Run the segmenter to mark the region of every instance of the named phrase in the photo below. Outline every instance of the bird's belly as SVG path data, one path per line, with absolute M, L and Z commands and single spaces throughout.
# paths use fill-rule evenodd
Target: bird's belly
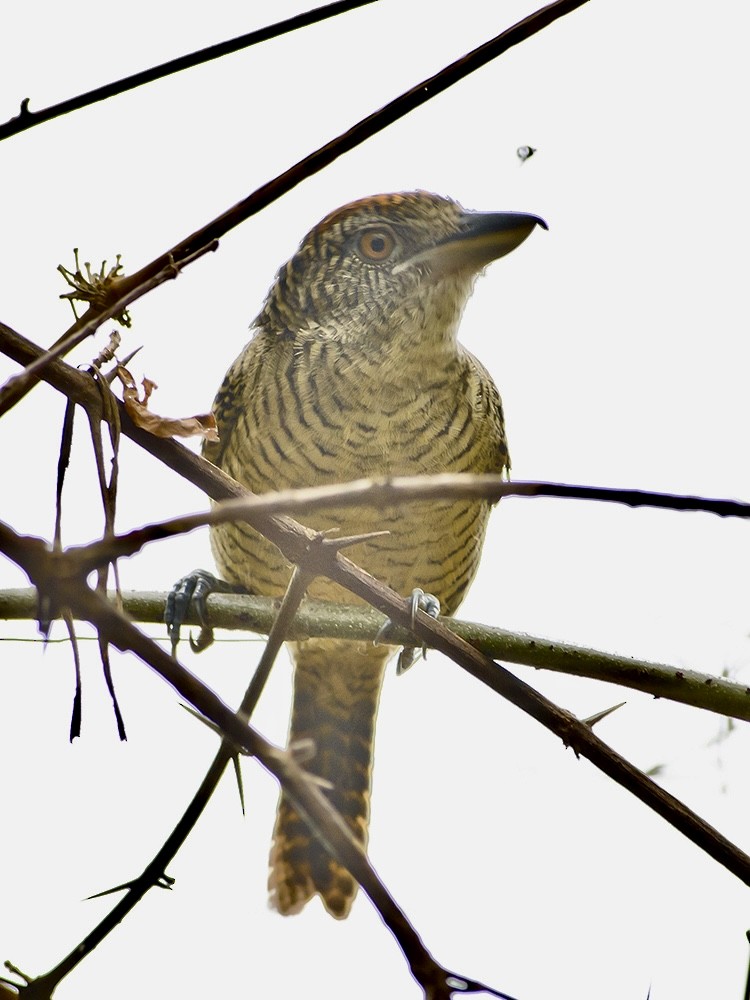
M 364 507 L 317 510 L 308 516 L 299 515 L 298 520 L 314 530 L 336 528 L 340 537 L 383 530 L 389 533 L 347 549 L 346 555 L 377 578 L 404 596 L 417 586 L 437 596 L 445 613 L 455 611 L 476 572 L 490 507 L 482 502 L 413 501 L 402 505 L 383 508 Z M 211 540 L 217 564 L 225 578 L 242 585 L 252 592 L 278 597 L 283 594 L 291 573 L 291 566 L 274 545 L 247 524 L 223 524 L 212 529 Z M 323 577 L 313 580 L 308 594 L 315 599 L 359 603 L 358 598 Z
M 223 463 L 227 472 L 256 492 L 340 483 L 355 479 L 440 472 L 502 472 L 506 456 L 488 425 L 472 421 L 470 409 L 452 398 L 438 409 L 395 413 L 385 420 L 381 411 L 369 412 L 365 400 L 355 420 L 342 420 L 334 432 L 319 424 L 293 440 L 265 425 L 263 438 L 244 437 L 242 446 L 232 450 Z M 425 500 L 385 507 L 332 508 L 299 515 L 298 520 L 314 530 L 336 528 L 341 536 L 380 531 L 389 533 L 346 550 L 347 556 L 404 596 L 417 586 L 437 596 L 446 613 L 455 611 L 476 572 L 490 506 L 485 502 Z M 226 524 L 212 529 L 212 546 L 219 569 L 226 578 L 255 592 L 277 597 L 284 593 L 292 569 L 278 549 L 246 524 Z M 353 602 L 353 596 L 328 580 L 315 579 L 309 591 L 312 598 Z M 283 440 L 283 460 L 269 449 Z

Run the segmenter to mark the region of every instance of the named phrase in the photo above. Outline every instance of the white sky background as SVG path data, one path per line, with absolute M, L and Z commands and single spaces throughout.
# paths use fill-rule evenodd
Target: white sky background
M 124 347 L 145 345 L 132 369 L 160 383 L 153 408 L 172 416 L 204 411 L 240 347 L 274 274 L 312 224 L 334 207 L 366 194 L 419 187 L 454 196 L 468 208 L 533 211 L 551 224 L 489 270 L 466 311 L 461 340 L 486 363 L 503 393 L 515 477 L 749 498 L 746 294 L 748 199 L 746 18 L 738 5 L 592 1 L 338 161 L 222 240 L 218 250 L 136 304 Z M 401 679 L 389 672 L 380 710 L 370 848 L 373 862 L 440 962 L 527 1000 L 646 1000 L 741 999 L 747 965 L 745 887 L 553 736 L 435 654 Z M 521 2 L 436 4 L 383 0 L 369 8 L 174 77 L 34 129 L 0 146 L 0 318 L 37 342 L 50 344 L 71 320 L 57 263 L 122 257 L 131 272 L 356 120 L 534 9 Z M 85 644 L 83 738 L 67 744 L 73 677 L 70 648 L 4 642 L 0 647 L 2 853 L 0 955 L 36 975 L 58 962 L 114 903 L 81 899 L 135 875 L 153 855 L 187 803 L 217 746 L 215 738 L 179 708 L 173 692 L 137 660 L 115 654 L 114 673 L 130 741 L 119 745 L 94 645 Z M 749 680 L 748 525 L 714 517 L 551 500 L 508 500 L 493 516 L 479 576 L 460 613 L 466 618 Z M 396 945 L 363 895 L 345 924 L 327 918 L 316 900 L 301 916 L 283 920 L 266 906 L 267 857 L 277 791 L 271 777 L 249 761 L 244 767 L 248 816 L 242 819 L 230 777 L 168 872 L 177 879 L 174 893 L 154 891 L 58 990 L 59 1000 L 140 996 L 419 997 Z M 12 116 L 26 95 L 37 109 L 139 69 L 295 13 L 301 3 L 131 3 L 124 8 L 17 3 L 0 21 L 0 121 Z M 597 732 L 643 769 L 666 762 L 663 784 L 744 848 L 748 848 L 746 727 L 717 745 L 722 718 L 620 689 L 517 667 L 515 672 L 582 717 L 626 698 L 628 703 Z M 63 397 L 42 385 L 0 423 L 0 516 L 19 530 L 50 537 Z M 122 441 L 119 529 L 207 506 L 203 495 L 126 440 Z M 155 546 L 120 567 L 124 588 L 166 589 L 186 570 L 211 563 L 206 532 Z M 91 454 L 81 414 L 65 501 L 65 542 L 89 541 L 102 531 Z M 182 659 L 231 704 L 237 704 L 262 645 L 243 641 Z M 290 667 L 282 662 L 253 720 L 270 739 L 284 740 L 290 694 Z M 0 586 L 25 586 L 23 574 L 3 562 Z M 102 332 L 73 356 L 84 364 L 105 342 Z M 539 152 L 520 166 L 515 147 L 529 143 Z M 32 637 L 33 627 L 10 622 L 5 635 Z M 2 380 L 17 368 L 0 357 Z

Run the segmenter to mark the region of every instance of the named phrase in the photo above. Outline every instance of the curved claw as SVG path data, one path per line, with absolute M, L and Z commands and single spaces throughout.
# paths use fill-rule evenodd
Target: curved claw
M 204 569 L 198 569 L 176 581 L 167 598 L 164 617 L 174 657 L 180 638 L 181 627 L 184 623 L 191 605 L 194 609 L 201 625 L 201 631 L 197 640 L 190 637 L 190 645 L 194 652 L 201 652 L 213 642 L 213 631 L 207 621 L 207 598 L 212 593 L 228 593 L 245 592 L 243 588 L 227 583 Z
M 386 619 L 378 630 L 372 641 L 373 646 L 377 646 L 381 644 L 387 644 L 387 634 L 393 627 L 393 621 L 389 618 Z
M 424 592 L 421 588 L 414 588 L 410 598 L 410 616 L 412 629 L 416 624 L 416 618 L 418 609 L 435 619 L 440 615 L 440 603 L 437 597 L 429 593 Z M 405 672 L 415 661 L 417 657 L 417 647 L 405 646 L 398 657 L 396 670 L 399 675 Z M 373 640 L 373 644 L 377 645 L 381 642 L 387 642 L 388 633 L 393 627 L 392 619 L 386 619 Z M 421 650 L 422 656 L 426 658 L 426 646 L 422 645 Z
M 190 647 L 193 653 L 197 654 L 202 652 L 214 643 L 214 630 L 209 626 L 203 625 L 198 635 L 198 639 L 194 639 L 192 632 L 189 635 L 189 641 Z
M 412 592 L 410 600 L 411 606 L 411 625 L 413 629 L 416 623 L 416 615 L 418 610 L 421 610 L 433 618 L 437 618 L 440 612 L 440 602 L 434 595 L 425 592 L 419 588 L 415 588 Z

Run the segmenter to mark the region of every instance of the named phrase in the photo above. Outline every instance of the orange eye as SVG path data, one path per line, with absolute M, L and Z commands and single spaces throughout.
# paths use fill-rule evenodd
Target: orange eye
M 358 242 L 358 247 L 361 254 L 365 259 L 377 262 L 382 262 L 390 256 L 395 246 L 395 240 L 391 232 L 386 229 L 371 229 L 361 235 Z

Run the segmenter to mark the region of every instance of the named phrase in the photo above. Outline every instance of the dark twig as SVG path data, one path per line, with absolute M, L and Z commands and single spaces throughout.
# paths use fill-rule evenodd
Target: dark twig
M 184 843 L 205 809 L 219 782 L 227 765 L 237 753 L 238 743 L 224 739 L 204 778 L 174 829 L 151 861 L 136 879 L 118 887 L 127 890 L 127 894 L 77 946 L 55 967 L 35 982 L 44 982 L 50 993 L 137 905 L 149 889 L 157 885 L 165 876 L 165 871 Z M 260 661 L 236 718 L 248 721 L 262 687 L 254 678 L 260 674 L 264 682 L 284 640 L 287 627 L 304 595 L 307 583 L 303 574 L 297 573 L 290 583 L 285 598 L 280 607 Z
M 442 623 L 419 611 L 413 631 L 417 638 L 438 649 L 487 686 L 514 704 L 557 735 L 580 756 L 584 756 L 610 777 L 637 797 L 684 835 L 746 884 L 750 886 L 750 857 L 674 796 L 663 789 L 597 737 L 592 730 L 451 632 Z M 401 598 L 339 554 L 334 565 L 330 565 L 326 575 L 370 603 L 404 628 L 410 627 L 411 607 L 409 600 Z
M 226 501 L 205 512 L 179 516 L 119 535 L 114 535 L 71 550 L 92 569 L 117 558 L 132 556 L 149 543 L 180 535 L 208 525 L 245 520 L 251 523 L 271 515 L 302 515 L 334 504 L 338 507 L 371 507 L 378 509 L 385 505 L 396 505 L 423 499 L 482 499 L 494 502 L 504 497 L 545 497 L 582 499 L 679 511 L 701 511 L 727 517 L 750 517 L 750 504 L 735 500 L 676 495 L 629 489 L 604 488 L 544 482 L 507 482 L 499 476 L 461 473 L 395 477 L 386 479 L 361 479 L 339 484 L 287 490 Z
M 90 334 L 107 318 L 118 315 L 126 305 L 169 278 L 229 231 L 344 154 L 500 55 L 582 5 L 589 0 L 556 0 L 421 82 L 310 154 L 205 225 L 132 275 L 119 278 L 113 286 L 112 298 L 105 311 L 93 306 L 52 346 L 60 354 L 65 353 Z M 0 389 L 0 416 L 18 402 L 32 387 L 39 372 L 38 368 L 31 373 L 21 372 Z
M 372 3 L 374 0 L 337 0 L 339 1 L 303 13 L 230 40 L 222 42 L 174 59 L 97 88 L 36 112 L 28 110 L 28 97 L 22 103 L 19 115 L 0 125 L 0 141 L 47 121 L 155 81 L 293 31 Z

